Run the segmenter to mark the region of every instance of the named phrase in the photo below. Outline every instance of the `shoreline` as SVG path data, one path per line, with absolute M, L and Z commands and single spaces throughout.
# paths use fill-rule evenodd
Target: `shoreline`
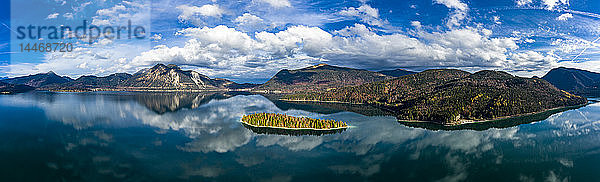
M 483 120 L 462 120 L 458 123 L 452 124 L 442 124 L 438 122 L 432 121 L 408 120 L 397 120 L 398 122 L 403 123 L 428 123 L 435 124 L 448 127 L 491 122 L 521 117 L 534 115 L 552 111 L 565 109 L 570 110 L 574 108 L 582 107 L 590 104 L 589 102 L 595 103 L 600 101 L 600 100 L 588 99 L 588 103 L 573 106 L 569 106 L 546 109 L 541 111 L 507 116 L 498 117 L 493 119 Z M 96 92 L 144 92 L 167 93 L 187 92 L 190 93 L 215 92 L 243 92 L 247 89 L 227 89 L 205 90 L 144 90 L 130 89 L 132 90 L 124 89 L 93 89 L 88 91 L 64 90 L 34 90 L 37 91 L 47 92 L 64 93 L 73 93 Z M 362 105 L 369 105 L 392 112 L 385 108 L 379 107 L 375 105 L 368 104 L 362 103 L 356 103 L 337 101 L 304 100 L 279 99 L 277 100 L 288 102 L 295 102 L 332 103 L 339 104 Z M 346 129 L 351 126 L 345 127 L 326 129 L 302 128 L 269 127 L 267 126 L 257 126 L 242 122 L 247 125 L 254 127 L 265 128 L 279 129 L 292 130 L 303 130 L 326 131 L 333 130 Z M 257 93 L 255 92 L 249 92 L 252 93 Z M 5 93 L 0 93 L 1 94 L 7 94 Z
M 584 104 L 580 104 L 580 105 L 560 107 L 547 109 L 541 111 L 514 115 L 498 117 L 493 119 L 483 120 L 462 120 L 457 124 L 442 124 L 438 122 L 432 121 L 409 120 L 397 120 L 398 122 L 405 123 L 427 123 L 436 124 L 442 126 L 448 126 L 446 127 L 466 125 L 470 124 L 485 123 L 515 118 L 540 114 L 546 112 L 564 109 L 571 110 L 571 108 L 576 108 L 585 106 L 590 104 L 588 103 Z M 334 103 L 345 104 L 366 105 L 370 104 L 359 103 L 355 103 L 336 101 L 330 101 L 308 100 L 298 100 L 282 99 L 278 99 L 282 101 L 293 102 L 304 102 L 327 103 Z M 600 102 L 597 100 L 587 100 L 593 102 Z M 384 109 L 379 107 L 378 107 L 380 109 Z
M 243 124 L 254 127 L 259 128 L 269 128 L 274 129 L 291 130 L 304 130 L 321 131 L 330 131 L 346 129 L 350 128 L 350 126 L 344 127 L 332 128 L 328 129 L 324 129 L 308 128 L 292 128 L 282 127 L 264 126 L 259 126 L 250 124 L 243 121 L 239 121 Z
M 441 126 L 452 127 L 471 124 L 476 124 L 493 122 L 511 119 L 522 117 L 530 116 L 559 110 L 566 110 L 564 111 L 570 110 L 588 105 L 590 104 L 588 103 L 584 104 L 571 106 L 560 107 L 548 109 L 541 111 L 529 113 L 520 114 L 508 116 L 505 116 L 487 120 L 462 120 L 461 123 L 457 124 L 442 124 L 437 122 L 431 121 L 409 120 L 398 120 L 398 122 L 403 123 L 427 123 L 436 124 Z
M 67 89 L 63 90 L 59 89 L 51 89 L 47 90 L 45 89 L 42 89 L 38 90 L 34 90 L 37 91 L 56 92 L 71 93 L 92 92 L 145 92 L 162 92 L 166 93 L 173 92 L 171 93 L 180 92 L 191 92 L 195 93 L 206 92 L 247 92 L 247 90 L 245 89 L 218 89 L 196 90 L 179 90 L 173 89 L 175 90 L 163 89 L 110 89 L 105 89 L 75 90 L 71 90 Z
M 298 100 L 282 99 L 278 99 L 278 100 L 290 102 L 308 102 L 325 103 L 333 103 L 346 104 L 363 105 L 367 105 L 363 103 L 353 103 L 349 102 L 335 101 L 328 101 L 312 100 Z

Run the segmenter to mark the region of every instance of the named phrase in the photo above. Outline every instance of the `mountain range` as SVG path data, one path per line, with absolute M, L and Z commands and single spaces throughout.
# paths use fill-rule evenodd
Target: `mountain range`
M 551 70 L 541 79 L 543 79 L 548 81 L 558 88 L 575 94 L 592 95 L 596 95 L 600 94 L 600 73 L 591 72 L 589 71 L 572 68 L 559 67 Z
M 10 84 L 19 85 L 24 85 L 32 87 L 40 87 L 53 84 L 58 84 L 65 83 L 73 81 L 74 80 L 66 76 L 60 76 L 51 71 L 47 73 L 41 73 L 33 75 L 19 77 L 4 79 L 3 78 L 2 82 Z
M 64 91 L 91 91 L 100 90 L 135 91 L 217 91 L 233 89 L 245 89 L 255 87 L 255 84 L 239 84 L 225 79 L 217 78 L 213 79 L 194 71 L 181 69 L 175 65 L 170 65 L 158 64 L 153 67 L 141 70 L 132 75 L 127 73 L 116 73 L 105 77 L 91 76 L 82 76 L 75 80 L 67 77 L 62 77 L 57 75 L 53 72 L 39 74 L 2 80 L 2 82 L 10 84 L 31 86 L 39 90 Z
M 322 64 L 295 70 L 281 70 L 265 83 L 260 85 L 252 84 L 239 84 L 225 79 L 211 78 L 194 71 L 184 70 L 175 65 L 158 64 L 153 67 L 141 70 L 134 74 L 118 73 L 104 77 L 90 76 L 83 76 L 75 80 L 51 72 L 1 80 L 0 91 L 4 93 L 22 92 L 34 89 L 56 91 L 94 91 L 103 90 L 126 91 L 188 91 L 192 92 L 213 91 L 231 91 L 239 90 L 263 93 L 285 93 L 281 96 L 284 100 L 297 101 L 337 102 L 367 104 L 390 111 L 400 120 L 430 121 L 447 125 L 476 121 L 489 120 L 510 116 L 539 112 L 556 108 L 585 104 L 587 99 L 567 92 L 572 91 L 577 93 L 597 89 L 599 74 L 582 70 L 563 68 L 555 68 L 542 78 L 529 78 L 517 77 L 504 72 L 486 70 L 473 73 L 452 69 L 434 69 L 416 73 L 400 69 L 377 72 Z
M 25 85 L 40 90 L 63 91 L 90 91 L 105 90 L 138 91 L 217 91 L 240 90 L 251 90 L 257 92 L 274 92 L 291 93 L 301 91 L 324 91 L 330 89 L 348 86 L 359 85 L 372 82 L 396 78 L 396 77 L 418 73 L 401 69 L 391 70 L 386 70 L 378 72 L 321 64 L 300 69 L 294 70 L 289 70 L 285 69 L 280 71 L 264 84 L 253 84 L 247 83 L 239 84 L 226 79 L 216 78 L 210 78 L 197 72 L 189 70 L 183 70 L 177 66 L 172 64 L 168 65 L 158 64 L 150 68 L 143 69 L 133 74 L 123 73 L 117 73 L 102 77 L 90 75 L 80 77 L 74 80 L 65 76 L 59 76 L 53 72 L 43 73 L 27 76 L 12 78 L 7 78 L 1 81 L 7 84 L 16 85 Z M 26 87 L 21 87 L 20 92 L 30 90 Z M 18 90 L 10 90 L 13 92 Z
M 35 88 L 30 86 L 24 85 L 19 85 L 11 84 L 0 81 L 0 93 L 2 94 L 19 93 L 31 91 L 35 89 Z
M 265 83 L 254 89 L 255 91 L 266 92 L 275 92 L 291 93 L 301 91 L 325 91 L 329 89 L 362 84 L 395 78 L 395 77 L 376 72 L 366 70 L 349 68 L 333 66 L 325 64 L 320 64 L 318 65 L 312 66 L 296 70 L 289 70 L 285 69 L 280 71 Z
M 397 77 L 399 77 L 407 75 L 414 74 L 418 73 L 419 72 L 410 71 L 403 69 L 396 69 L 394 70 L 388 70 L 378 71 L 378 72 L 388 76 Z

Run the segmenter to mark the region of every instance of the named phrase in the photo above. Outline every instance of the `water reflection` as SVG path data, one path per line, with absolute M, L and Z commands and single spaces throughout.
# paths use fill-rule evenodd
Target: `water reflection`
M 149 92 L 151 93 L 137 94 L 134 95 L 135 100 L 145 106 L 149 109 L 159 114 L 163 114 L 167 112 L 174 112 L 184 108 L 190 109 L 194 109 L 199 107 L 213 100 L 221 100 L 229 98 L 233 96 L 233 95 L 229 93 L 215 92 L 197 93 L 177 92 L 172 93 L 154 92 Z
M 272 128 L 260 127 L 256 127 L 242 123 L 243 126 L 257 134 L 261 134 L 280 135 L 284 135 L 297 136 L 308 135 L 319 136 L 331 134 L 336 134 L 341 133 L 346 130 L 346 128 L 331 130 L 292 130 L 284 129 Z
M 574 106 L 551 110 L 539 113 L 534 114 L 515 117 L 510 118 L 484 122 L 466 124 L 455 126 L 446 126 L 433 123 L 429 123 L 423 122 L 424 123 L 412 122 L 400 122 L 400 123 L 410 127 L 425 128 L 431 130 L 449 130 L 447 131 L 456 130 L 474 130 L 481 131 L 486 130 L 492 128 L 508 128 L 516 126 L 523 124 L 527 124 L 544 120 L 555 114 L 564 112 L 569 110 L 578 109 L 586 105 L 577 105 L 579 106 Z
M 408 127 L 398 123 L 393 116 L 373 116 L 331 108 L 336 106 L 306 106 L 301 103 L 288 104 L 270 100 L 264 96 L 226 93 L 191 94 L 103 93 L 54 94 L 49 92 L 0 96 L 0 112 L 4 117 L 0 119 L 0 137 L 12 139 L 0 142 L 1 171 L 15 168 L 11 164 L 20 163 L 31 167 L 17 169 L 24 174 L 29 169 L 35 169 L 40 179 L 102 180 L 137 181 L 151 180 L 168 181 L 178 180 L 255 181 L 267 180 L 312 181 L 348 180 L 353 181 L 388 181 L 393 178 L 402 181 L 428 181 L 495 180 L 502 181 L 562 179 L 581 180 L 599 176 L 594 172 L 600 169 L 595 164 L 600 161 L 600 103 L 595 103 L 584 107 L 555 114 L 544 120 L 528 124 L 487 129 L 482 131 L 466 130 L 450 131 Z M 319 136 L 258 134 L 242 126 L 239 121 L 245 113 L 273 112 L 291 115 L 347 121 L 352 127 L 343 132 Z M 3 173 L 4 176 L 16 176 L 21 173 Z M 27 161 L 28 156 L 40 156 Z

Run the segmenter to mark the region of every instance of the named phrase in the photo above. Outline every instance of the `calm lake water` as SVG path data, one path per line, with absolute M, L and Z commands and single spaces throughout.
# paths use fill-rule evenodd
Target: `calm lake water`
M 213 94 L 105 93 L 32 93 L 0 96 L 0 181 L 195 181 L 565 181 L 600 181 L 600 102 L 576 109 L 554 114 L 544 120 L 515 126 L 489 127 L 476 130 L 457 130 L 449 131 L 405 126 L 392 117 L 364 108 L 348 109 L 343 106 L 321 106 L 278 102 L 259 95 Z M 353 127 L 340 133 L 319 136 L 305 135 L 259 134 L 242 126 L 239 120 L 245 113 L 270 112 L 346 121 Z

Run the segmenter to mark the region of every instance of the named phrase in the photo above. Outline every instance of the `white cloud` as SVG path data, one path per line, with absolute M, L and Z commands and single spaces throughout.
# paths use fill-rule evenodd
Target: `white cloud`
M 153 34 L 150 38 L 151 40 L 156 41 L 163 40 L 162 34 Z
M 563 21 L 565 21 L 569 19 L 573 18 L 573 14 L 569 13 L 564 13 L 566 14 L 563 14 L 556 18 L 556 20 Z
M 379 69 L 399 67 L 430 68 L 495 69 L 504 69 L 508 71 L 532 71 L 532 68 L 541 69 L 555 65 L 559 57 L 544 50 L 531 51 L 518 50 L 521 43 L 532 42 L 525 39 L 502 38 L 500 32 L 495 32 L 477 27 L 459 26 L 461 18 L 456 16 L 456 23 L 448 22 L 449 29 L 439 28 L 434 30 L 422 27 L 420 20 L 410 22 L 410 26 L 415 28 L 408 33 L 400 32 L 379 33 L 381 30 L 368 25 L 377 25 L 382 17 L 376 8 L 365 4 L 355 7 L 349 7 L 333 14 L 355 17 L 366 23 L 353 25 L 342 29 L 326 31 L 316 26 L 292 26 L 269 29 L 264 28 L 279 20 L 272 14 L 245 10 L 236 17 L 227 16 L 222 11 L 205 12 L 206 15 L 225 16 L 221 19 L 232 20 L 225 25 L 183 29 L 179 33 L 184 36 L 174 37 L 163 33 L 169 40 L 168 45 L 159 45 L 146 52 L 134 51 L 126 55 L 111 52 L 127 52 L 122 49 L 99 49 L 89 48 L 67 56 L 50 55 L 46 61 L 38 66 L 23 65 L 18 72 L 15 68 L 14 73 L 33 72 L 26 69 L 47 71 L 51 69 L 65 73 L 80 74 L 104 74 L 113 71 L 132 71 L 158 63 L 173 63 L 185 65 L 210 76 L 234 78 L 268 78 L 281 69 L 286 68 L 294 69 L 320 62 L 365 69 Z M 116 21 L 120 17 L 132 17 L 136 14 L 127 12 L 135 7 L 127 3 L 121 3 L 111 7 L 97 11 L 98 20 L 110 22 Z M 171 15 L 190 18 L 203 16 L 201 11 L 202 7 L 178 6 L 182 13 L 175 11 Z M 452 11 L 466 12 L 470 9 L 464 1 L 452 0 L 435 0 Z M 214 6 L 221 10 L 230 6 L 220 4 Z M 258 23 L 263 29 L 247 27 Z M 119 61 L 119 64 L 110 65 L 110 61 Z M 86 68 L 73 71 L 78 65 Z M 100 45 L 111 44 L 101 40 Z M 158 40 L 157 36 L 147 40 Z M 289 21 L 284 18 L 282 25 Z M 109 16 L 114 13 L 119 16 Z M 119 45 L 119 41 L 112 44 Z
M 569 0 L 542 0 L 543 5 L 547 8 L 546 9 L 552 10 L 559 6 L 569 6 Z
M 290 4 L 289 0 L 259 0 L 270 5 L 273 7 L 278 8 L 288 7 L 292 7 L 291 2 Z
M 558 58 L 555 54 L 549 53 L 545 54 L 533 51 L 528 51 L 521 53 L 511 53 L 510 56 L 512 65 L 512 69 L 523 71 L 539 71 L 554 67 L 558 65 Z
M 533 3 L 533 1 L 531 0 L 517 0 L 514 2 L 518 5 L 516 6 L 525 6 Z
M 468 6 L 464 3 L 459 0 L 434 0 L 435 3 L 442 4 L 449 8 L 454 9 L 460 10 L 464 11 L 468 9 Z
M 461 25 L 461 23 L 466 17 L 469 9 L 467 4 L 464 3 L 459 0 L 434 0 L 434 3 L 445 5 L 447 8 L 454 9 L 454 12 L 452 12 L 446 24 L 447 27 L 450 28 L 457 27 Z
M 48 19 L 56 19 L 59 15 L 59 13 L 52 13 L 54 14 L 50 14 L 45 18 Z
M 379 18 L 379 13 L 378 9 L 374 8 L 373 8 L 367 4 L 364 4 L 357 8 L 353 7 L 349 7 L 345 9 L 338 12 L 339 15 L 344 16 L 352 17 L 356 17 L 360 18 L 362 22 L 369 24 L 369 25 L 382 26 L 385 22 L 380 19 Z
M 204 5 L 200 7 L 194 6 L 183 5 L 177 6 L 177 9 L 181 10 L 182 12 L 178 18 L 181 20 L 189 20 L 193 18 L 194 16 L 198 15 L 212 17 L 220 17 L 224 14 L 224 10 L 223 10 L 217 5 L 213 5 L 207 4 L 209 5 Z
M 418 21 L 411 21 L 411 26 L 416 27 L 414 28 L 420 29 L 422 26 L 420 22 Z
M 293 67 L 306 66 L 315 62 L 315 58 L 295 54 L 301 49 L 297 45 L 303 42 L 307 44 L 303 49 L 310 50 L 321 49 L 315 44 L 321 41 L 326 40 L 331 35 L 318 28 L 301 26 L 291 27 L 284 31 L 276 33 L 261 32 L 256 34 L 254 39 L 247 34 L 225 26 L 218 26 L 214 28 L 188 28 L 179 32 L 191 39 L 182 47 L 174 47 L 158 46 L 151 51 L 146 52 L 135 58 L 132 64 L 145 66 L 154 64 L 160 62 L 171 62 L 180 64 L 193 65 L 204 67 L 211 68 L 212 73 L 208 75 L 223 74 L 231 75 L 254 74 L 259 74 L 263 77 L 271 73 L 264 73 L 265 69 L 271 72 L 275 72 L 282 67 L 292 66 Z
M 241 16 L 238 17 L 233 21 L 239 24 L 252 24 L 259 23 L 263 22 L 263 19 L 257 16 L 253 15 L 249 13 L 245 13 Z
M 502 22 L 500 22 L 500 17 L 498 16 L 493 16 L 494 23 L 497 24 L 502 24 Z
M 61 6 L 66 4 L 68 2 L 65 0 L 55 0 L 55 2 L 59 4 Z
M 102 76 L 118 72 L 133 72 L 140 68 L 134 68 L 128 65 L 133 57 L 137 56 L 142 52 L 148 51 L 151 47 L 149 39 L 137 40 L 113 40 L 100 38 L 98 39 L 93 39 L 91 44 L 81 42 L 86 40 L 76 41 L 73 38 L 73 46 L 74 48 L 72 52 L 54 52 L 44 54 L 42 60 L 37 63 L 22 63 L 9 65 L 9 69 L 6 74 L 15 76 L 26 75 L 35 73 L 52 71 L 75 78 L 82 75 L 88 75 L 92 74 Z M 125 1 L 104 7 L 98 7 L 99 9 L 89 16 L 93 16 L 91 22 L 95 25 L 126 26 L 129 19 L 136 26 L 144 26 L 145 30 L 149 30 L 150 10 L 150 3 L 142 0 L 135 0 L 131 1 Z M 81 7 L 89 6 L 90 3 L 84 3 L 79 6 L 72 9 L 75 11 L 71 14 L 66 13 L 62 16 L 69 16 L 77 14 Z M 125 39 L 126 36 L 121 35 L 121 39 Z M 66 35 L 71 36 L 72 32 Z
M 379 68 L 383 65 L 391 67 L 472 67 L 502 69 L 509 71 L 513 69 L 523 70 L 528 66 L 538 68 L 551 65 L 556 61 L 556 57 L 552 55 L 542 55 L 536 52 L 512 54 L 518 47 L 514 39 L 506 38 L 491 38 L 491 30 L 470 28 L 452 30 L 445 32 L 438 32 L 428 33 L 420 30 L 415 37 L 397 33 L 388 35 L 379 35 L 364 25 L 358 24 L 354 26 L 330 33 L 316 27 L 295 26 L 276 33 L 264 32 L 258 32 L 253 36 L 235 29 L 224 26 L 185 29 L 180 32 L 191 39 L 182 47 L 174 47 L 160 46 L 135 58 L 132 64 L 136 66 L 146 66 L 161 62 L 168 62 L 205 67 L 222 75 L 233 74 L 270 75 L 284 67 L 298 67 L 322 60 L 335 64 L 366 68 Z M 256 73 L 260 71 L 273 71 L 270 73 Z
M 272 26 L 269 26 L 267 22 L 263 19 L 255 15 L 248 13 L 244 13 L 243 15 L 239 16 L 235 19 L 232 22 L 237 24 L 236 28 L 243 31 L 248 32 L 255 32 L 264 30 Z
M 149 27 L 150 25 L 150 4 L 149 2 L 138 0 L 140 1 L 124 1 L 109 8 L 102 9 L 96 10 L 96 16 L 92 17 L 92 24 L 100 26 L 105 26 L 126 25 L 130 21 L 135 25 Z
M 132 58 L 149 49 L 146 45 L 142 45 L 122 43 L 116 43 L 107 39 L 102 39 L 91 45 L 76 43 L 72 52 L 57 52 L 45 54 L 42 63 L 30 64 L 26 63 L 20 64 L 11 64 L 7 73 L 11 75 L 17 76 L 53 71 L 58 74 L 65 75 L 76 78 L 82 75 L 94 75 L 105 76 L 113 73 L 122 72 L 134 72 L 140 68 L 132 67 L 129 63 Z
M 396 67 L 453 68 L 498 69 L 508 71 L 527 71 L 548 68 L 556 64 L 558 57 L 552 53 L 528 52 L 516 52 L 519 47 L 515 38 L 493 38 L 491 30 L 469 27 L 438 32 L 427 32 L 418 28 L 410 35 L 396 33 L 380 35 L 370 28 L 360 23 L 337 31 L 327 32 L 318 27 L 300 26 L 293 26 L 279 32 L 269 32 L 265 31 L 250 33 L 222 25 L 214 27 L 188 28 L 178 32 L 188 39 L 183 46 L 173 46 L 159 45 L 148 51 L 139 53 L 144 47 L 130 48 L 123 52 L 118 43 L 99 41 L 98 45 L 106 48 L 86 48 L 78 49 L 72 53 L 61 55 L 49 55 L 44 63 L 36 65 L 12 65 L 12 74 L 24 73 L 33 70 L 40 72 L 54 70 L 60 73 L 85 74 L 103 74 L 126 71 L 130 72 L 159 63 L 173 63 L 183 65 L 194 66 L 197 71 L 213 77 L 244 78 L 268 78 L 281 69 L 295 69 L 321 62 L 358 68 L 373 69 L 392 68 Z M 249 14 L 238 17 L 243 23 L 249 17 L 256 20 L 254 16 Z M 84 64 L 87 69 L 73 71 L 76 67 Z M 417 27 L 421 24 L 414 20 L 411 25 Z
M 72 20 L 74 17 L 73 13 L 66 13 L 62 15 L 64 16 L 63 17 L 69 20 Z

